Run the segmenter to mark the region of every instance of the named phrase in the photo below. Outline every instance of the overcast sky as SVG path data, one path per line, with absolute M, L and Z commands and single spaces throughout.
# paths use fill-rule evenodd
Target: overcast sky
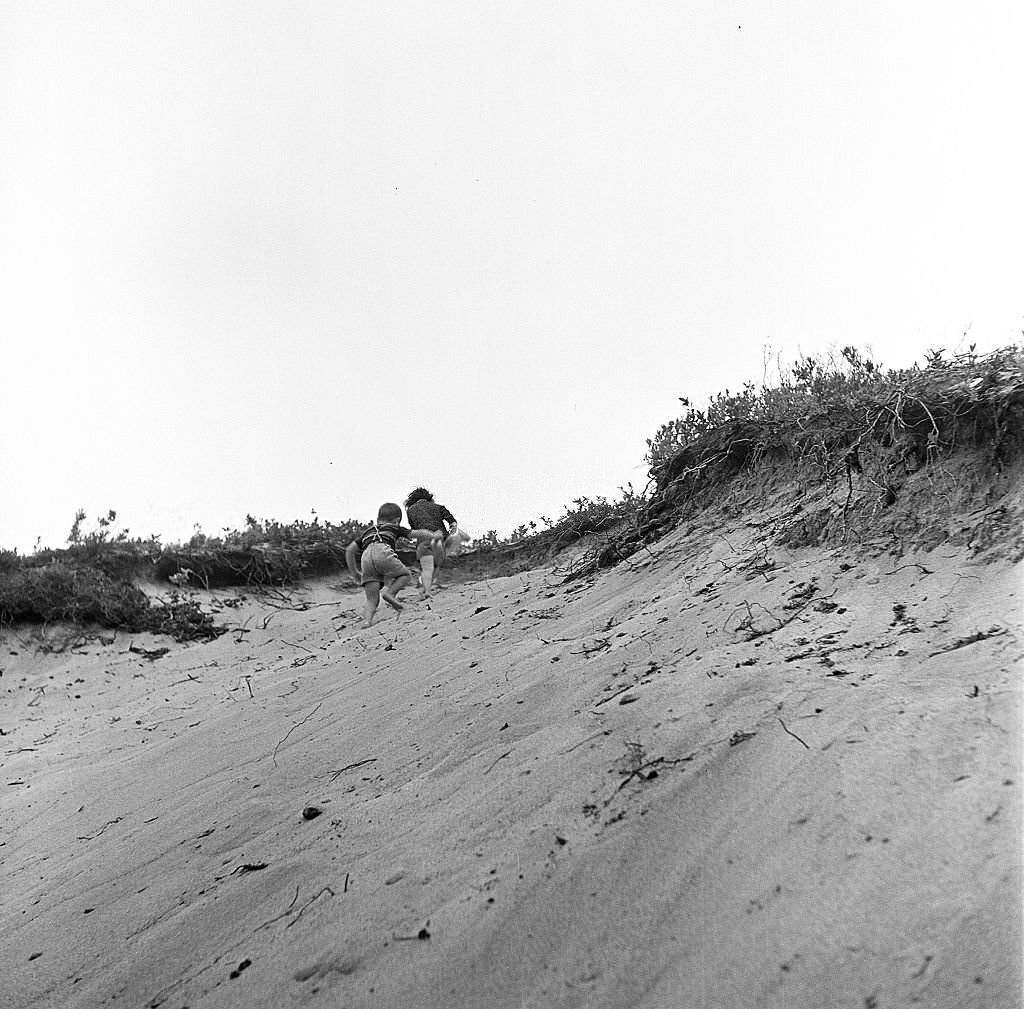
M 92 518 L 112 507 L 134 535 L 163 534 L 165 542 L 242 526 L 246 517 L 371 519 L 380 503 L 425 483 L 472 534 L 560 512 L 574 498 L 645 484 L 645 439 L 680 412 L 679 396 L 697 400 L 763 377 L 766 348 L 783 359 L 853 343 L 892 367 L 921 361 L 926 349 L 975 341 L 982 350 L 1019 342 L 1024 319 L 1024 207 L 1020 104 L 1024 89 L 1024 3 L 903 0 L 647 3 L 71 2 L 3 0 L 0 16 L 0 546 L 62 545 L 79 506 Z

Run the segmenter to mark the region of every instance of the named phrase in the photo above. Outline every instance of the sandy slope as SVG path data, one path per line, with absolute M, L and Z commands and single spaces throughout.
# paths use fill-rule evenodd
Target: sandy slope
M 1021 565 L 973 563 L 954 548 L 901 557 L 764 548 L 754 522 L 721 536 L 708 526 L 681 531 L 597 579 L 563 584 L 556 569 L 452 587 L 365 632 L 358 629 L 358 596 L 321 583 L 283 601 L 251 598 L 219 615 L 238 630 L 206 646 L 124 638 L 44 655 L 21 628 L 2 639 L 0 1006 L 288 1007 L 293 1006 L 1016 1006 L 1021 1000 Z M 159 659 L 128 651 L 129 646 L 171 649 Z

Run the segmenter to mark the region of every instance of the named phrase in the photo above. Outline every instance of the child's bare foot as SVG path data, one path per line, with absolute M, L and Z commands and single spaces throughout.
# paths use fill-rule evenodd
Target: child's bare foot
M 397 599 L 387 590 L 381 590 L 381 598 L 393 609 L 400 613 L 404 609 L 403 604 L 399 603 Z
M 371 627 L 372 623 L 373 622 L 369 620 L 365 620 L 361 625 L 361 628 L 364 629 Z

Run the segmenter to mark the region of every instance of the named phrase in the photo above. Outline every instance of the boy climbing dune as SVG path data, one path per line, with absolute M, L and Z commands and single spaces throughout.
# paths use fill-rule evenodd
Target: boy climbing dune
M 425 529 L 410 529 L 401 525 L 402 512 L 399 505 L 388 502 L 380 506 L 376 522 L 360 531 L 346 549 L 346 562 L 351 573 L 363 586 L 366 598 L 363 628 L 371 626 L 381 598 L 398 613 L 404 608 L 397 600 L 398 593 L 410 582 L 411 573 L 398 557 L 394 549 L 398 539 L 403 538 L 429 543 L 442 537 L 443 533 Z M 355 563 L 359 556 L 359 568 Z

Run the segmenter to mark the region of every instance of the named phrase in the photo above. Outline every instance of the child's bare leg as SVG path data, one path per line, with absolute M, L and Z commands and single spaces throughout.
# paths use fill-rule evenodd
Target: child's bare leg
M 362 626 L 366 628 L 370 627 L 379 604 L 381 596 L 381 583 L 377 582 L 368 582 L 364 584 L 364 588 L 366 599 L 364 610 L 364 622 Z
M 439 584 L 439 571 L 443 564 L 446 558 L 446 552 L 442 541 L 438 540 L 432 544 L 432 555 L 429 559 L 431 563 L 432 573 L 431 581 L 435 587 Z
M 397 597 L 401 590 L 407 586 L 411 578 L 409 574 L 399 576 L 394 579 L 379 593 L 386 603 L 398 612 L 402 611 L 403 605 L 399 603 Z
M 424 597 L 429 597 L 431 589 L 435 567 L 435 557 L 429 554 L 420 559 L 422 592 Z

